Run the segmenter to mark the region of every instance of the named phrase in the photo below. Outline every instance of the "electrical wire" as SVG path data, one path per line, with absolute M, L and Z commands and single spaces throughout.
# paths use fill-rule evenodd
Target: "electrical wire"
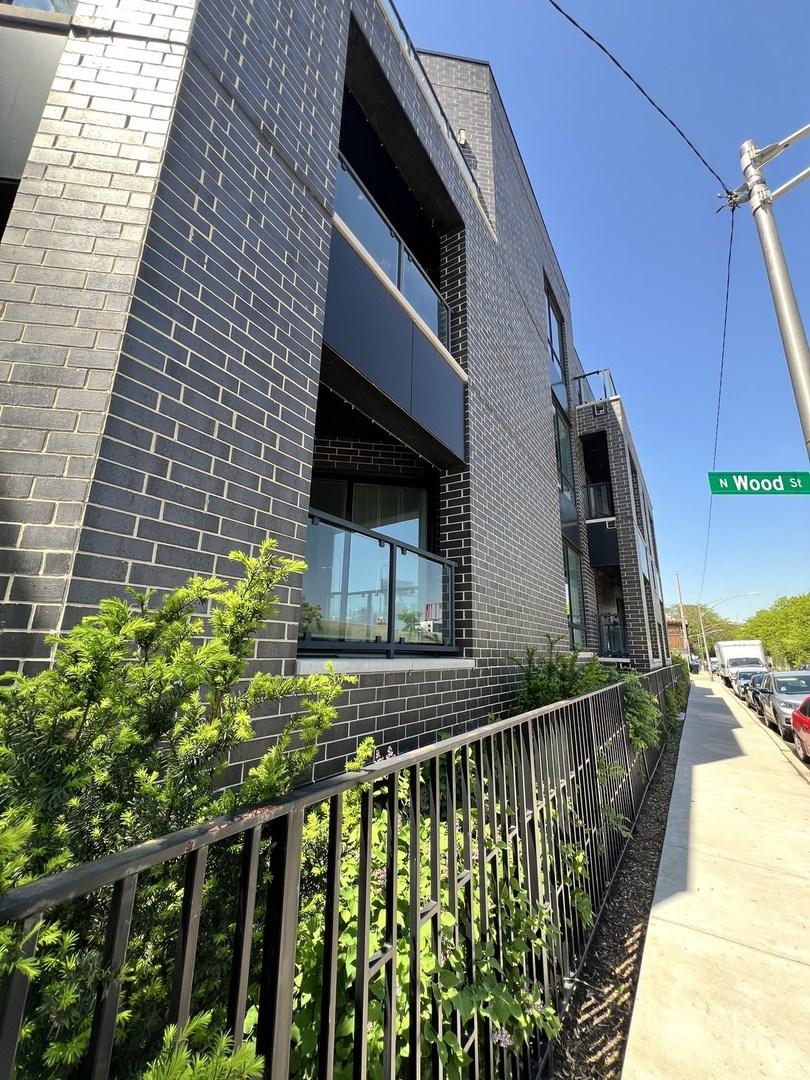
M 734 234 L 734 214 L 736 207 L 732 205 L 727 263 L 720 367 L 712 461 L 712 472 L 716 465 L 720 418 L 727 333 L 730 291 L 732 258 Z M 708 561 L 714 496 L 712 492 L 709 498 L 709 510 L 707 522 L 706 537 L 700 587 L 698 597 L 698 605 L 702 597 Z
M 732 206 L 727 263 L 721 353 L 714 443 L 712 461 L 712 472 L 716 466 L 720 413 L 727 334 L 730 291 L 732 257 L 734 234 L 734 218 L 735 208 Z
M 731 194 L 731 190 L 681 129 L 671 118 L 653 99 L 641 85 L 604 45 L 583 27 L 554 0 L 549 0 L 550 5 L 577 29 L 601 51 L 605 54 L 608 58 L 637 89 L 649 103 L 677 133 L 711 174 L 721 185 L 726 196 Z
M 727 198 L 728 204 L 731 209 L 731 221 L 727 264 L 721 354 L 712 464 L 712 472 L 716 465 L 720 418 L 729 306 L 732 256 L 734 232 L 734 212 L 736 205 L 732 198 L 733 192 L 681 129 L 609 50 L 581 25 L 554 0 L 548 0 L 552 7 L 579 31 L 606 56 L 636 88 L 648 102 L 677 133 L 709 172 L 720 184 Z M 713 501 L 713 494 L 710 495 L 705 547 L 698 602 L 702 597 L 706 573 L 711 532 Z

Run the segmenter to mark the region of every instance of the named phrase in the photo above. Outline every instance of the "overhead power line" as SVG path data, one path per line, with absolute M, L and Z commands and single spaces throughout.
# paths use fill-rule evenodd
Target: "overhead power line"
M 636 88 L 649 103 L 677 133 L 711 174 L 721 185 L 726 195 L 731 194 L 731 190 L 703 156 L 684 132 L 672 119 L 654 100 L 641 85 L 607 48 L 583 27 L 554 0 L 549 0 L 550 5 L 577 29 L 601 51 L 606 55 L 609 59 Z

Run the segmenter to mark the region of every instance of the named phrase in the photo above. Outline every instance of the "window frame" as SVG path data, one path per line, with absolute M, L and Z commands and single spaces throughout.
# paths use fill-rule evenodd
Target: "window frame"
M 572 544 L 563 538 L 562 542 L 563 552 L 563 564 L 566 592 L 567 617 L 569 628 L 569 637 L 570 645 L 573 650 L 579 650 L 587 648 L 587 622 L 585 608 L 584 587 L 581 552 Z M 581 616 L 579 620 L 574 621 L 574 610 L 573 593 L 569 563 L 569 555 L 576 560 L 578 569 L 579 605 Z M 582 640 L 577 641 L 577 629 Z

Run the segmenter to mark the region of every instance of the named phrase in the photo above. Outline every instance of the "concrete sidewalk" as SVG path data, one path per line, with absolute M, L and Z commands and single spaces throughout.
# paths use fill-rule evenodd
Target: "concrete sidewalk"
M 718 682 L 699 675 L 693 681 L 621 1080 L 751 1080 L 755 1078 L 799 1080 L 810 1075 L 810 1025 L 807 1018 L 810 999 L 810 770 L 800 764 L 790 748 Z

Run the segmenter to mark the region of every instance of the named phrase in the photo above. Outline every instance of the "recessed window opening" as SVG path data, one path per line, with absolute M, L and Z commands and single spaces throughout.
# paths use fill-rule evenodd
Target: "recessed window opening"
M 552 390 L 560 405 L 567 411 L 568 403 L 564 356 L 564 327 L 561 313 L 550 293 L 546 292 L 547 306 L 547 341 L 549 353 L 549 368 Z

